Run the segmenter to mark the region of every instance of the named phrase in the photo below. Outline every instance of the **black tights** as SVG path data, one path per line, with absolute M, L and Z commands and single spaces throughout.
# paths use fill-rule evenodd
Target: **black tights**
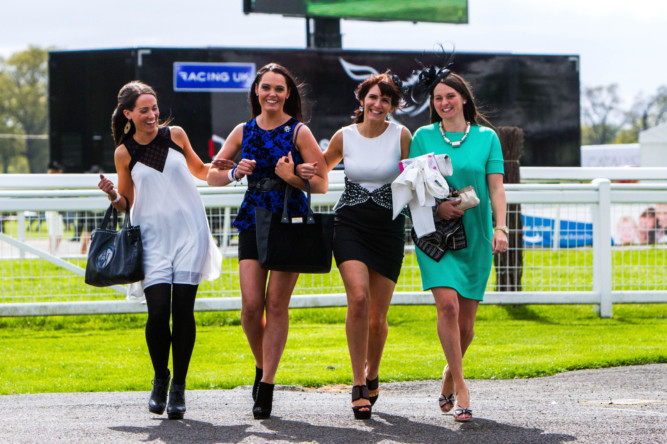
M 184 385 L 196 337 L 196 328 L 194 314 L 194 305 L 198 285 L 176 284 L 155 284 L 144 289 L 148 310 L 148 319 L 146 325 L 146 339 L 156 378 L 162 379 L 167 378 L 170 348 L 173 348 L 173 384 Z M 170 317 L 173 321 L 173 329 L 170 331 Z

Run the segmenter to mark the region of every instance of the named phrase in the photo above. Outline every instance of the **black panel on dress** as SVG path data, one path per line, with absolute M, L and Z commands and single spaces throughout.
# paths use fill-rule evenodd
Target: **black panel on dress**
M 129 168 L 130 172 L 138 161 L 139 162 L 160 172 L 163 172 L 169 150 L 170 147 L 184 155 L 183 149 L 171 139 L 170 128 L 167 126 L 159 127 L 157 136 L 152 141 L 145 145 L 140 144 L 133 138 L 128 139 L 124 143 L 131 157 Z

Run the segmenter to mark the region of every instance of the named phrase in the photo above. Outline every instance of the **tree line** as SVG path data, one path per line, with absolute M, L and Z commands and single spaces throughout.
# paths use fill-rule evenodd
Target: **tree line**
M 0 172 L 5 173 L 45 173 L 49 157 L 49 148 L 47 136 L 49 127 L 48 118 L 48 49 L 31 46 L 26 50 L 15 53 L 5 60 L 0 58 Z
M 582 123 L 581 127 L 582 145 L 616 144 L 621 143 L 634 143 L 638 142 L 640 132 L 667 122 L 667 85 L 660 86 L 654 94 L 646 96 L 642 94 L 637 97 L 629 109 L 623 109 L 618 93 L 618 84 L 613 84 L 606 86 L 584 87 L 581 95 Z
M 48 128 L 48 49 L 31 46 L 26 50 L 15 53 L 5 60 L 0 57 L 0 173 L 45 173 L 49 159 Z M 667 121 L 667 86 L 663 85 L 652 95 L 637 97 L 629 109 L 623 109 L 616 84 L 605 86 L 583 87 L 581 95 L 581 123 L 582 145 L 637 142 L 640 132 Z

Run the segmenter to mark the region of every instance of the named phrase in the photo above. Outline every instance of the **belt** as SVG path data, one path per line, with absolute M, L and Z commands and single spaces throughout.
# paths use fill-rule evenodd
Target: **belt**
M 266 177 L 256 181 L 248 181 L 248 190 L 253 191 L 263 192 L 274 191 L 284 191 L 286 183 L 282 179 L 276 178 L 270 178 Z

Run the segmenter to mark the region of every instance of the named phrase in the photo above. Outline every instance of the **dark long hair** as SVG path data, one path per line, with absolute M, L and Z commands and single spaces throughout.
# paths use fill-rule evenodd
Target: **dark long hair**
M 461 76 L 453 72 L 451 72 L 443 78 L 437 83 L 442 83 L 452 88 L 460 94 L 466 103 L 463 106 L 464 119 L 472 124 L 479 124 L 479 120 L 483 120 L 486 124 L 491 125 L 485 117 L 477 108 L 471 87 L 468 82 L 464 80 Z M 437 85 L 436 83 L 430 93 L 429 105 L 430 113 L 430 119 L 431 123 L 439 122 L 442 120 L 435 109 L 434 104 L 434 90 Z
M 251 115 L 254 118 L 261 114 L 261 108 L 258 97 L 255 90 L 264 74 L 268 72 L 272 72 L 282 75 L 285 79 L 286 85 L 289 91 L 289 96 L 285 101 L 283 108 L 284 112 L 300 121 L 303 121 L 301 92 L 303 85 L 296 82 L 295 78 L 288 69 L 276 63 L 269 63 L 261 68 L 257 73 L 249 92 L 249 101 L 251 105 Z
M 397 108 L 401 106 L 404 102 L 402 89 L 402 85 L 396 84 L 397 77 L 392 75 L 390 71 L 371 76 L 359 84 L 355 91 L 355 95 L 358 101 L 362 103 L 372 87 L 378 85 L 381 94 L 390 98 L 392 107 Z M 363 122 L 364 118 L 363 108 L 357 108 L 352 117 L 357 124 Z
M 124 128 L 128 121 L 124 114 L 125 109 L 132 111 L 135 108 L 137 99 L 140 95 L 147 94 L 153 95 L 157 100 L 157 96 L 153 88 L 143 82 L 134 80 L 124 85 L 120 90 L 118 94 L 118 103 L 112 114 L 111 123 L 111 127 L 114 140 L 116 146 L 120 145 L 128 138 L 132 137 L 136 130 L 134 125 L 130 120 L 131 130 L 125 135 Z

